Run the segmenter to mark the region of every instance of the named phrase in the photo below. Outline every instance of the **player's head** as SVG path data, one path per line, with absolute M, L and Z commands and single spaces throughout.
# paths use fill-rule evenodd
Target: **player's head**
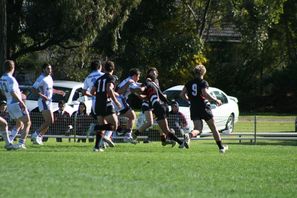
M 5 72 L 14 72 L 15 68 L 15 64 L 14 61 L 10 60 L 6 60 L 3 65 Z
M 42 70 L 44 74 L 49 75 L 52 73 L 52 66 L 48 63 L 44 63 L 42 66 Z
M 96 61 L 92 61 L 90 67 L 91 71 L 100 70 L 102 69 L 102 64 L 100 60 L 94 60 Z
M 198 66 L 197 64 L 193 70 L 194 76 L 197 77 L 202 77 L 202 79 L 206 72 L 206 69 L 204 65 L 200 64 Z
M 104 67 L 104 71 L 110 73 L 113 71 L 114 71 L 115 67 L 114 62 L 110 61 L 106 61 L 108 62 L 105 62 Z
M 140 76 L 141 73 L 139 69 L 135 68 L 131 68 L 133 69 L 130 69 L 129 74 L 130 77 L 136 82 L 139 80 Z
M 153 80 L 154 81 L 157 79 L 158 75 L 158 71 L 155 67 L 151 67 L 147 72 L 147 78 L 149 78 Z

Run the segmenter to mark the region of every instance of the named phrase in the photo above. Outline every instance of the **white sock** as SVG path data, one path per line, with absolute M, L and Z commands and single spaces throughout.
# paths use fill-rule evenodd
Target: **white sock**
M 127 132 L 129 133 L 126 133 L 125 137 L 130 138 L 132 137 L 132 132 Z
M 18 133 L 19 132 L 15 129 L 17 128 L 13 128 L 9 136 L 9 141 L 12 142 L 13 142 L 13 141 L 17 135 Z
M 108 138 L 110 138 L 113 132 L 114 131 L 105 131 L 105 132 L 104 136 Z
M 1 134 L 6 144 L 7 145 L 11 143 L 9 140 L 8 131 L 1 131 Z

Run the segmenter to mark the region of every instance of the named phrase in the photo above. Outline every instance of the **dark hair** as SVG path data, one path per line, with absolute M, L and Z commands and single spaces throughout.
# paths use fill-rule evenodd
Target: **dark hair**
M 14 62 L 15 61 L 10 60 L 6 60 L 4 63 L 4 70 L 7 72 L 13 71 L 11 70 L 14 69 L 14 65 L 15 67 Z
M 96 61 L 92 61 L 90 67 L 91 71 L 94 71 L 98 69 L 101 69 L 101 66 L 102 64 L 100 60 L 94 60 Z
M 147 75 L 149 75 L 150 72 L 155 71 L 158 73 L 158 72 L 157 68 L 153 67 L 149 68 L 149 70 L 147 71 Z
M 47 68 L 45 67 L 52 66 L 48 63 L 44 63 L 42 66 L 42 70 L 45 70 Z
M 65 105 L 65 101 L 64 100 L 60 100 L 58 103 L 58 106 L 63 105 L 64 106 Z
M 114 70 L 115 68 L 114 62 L 110 61 L 107 61 L 106 63 L 105 61 L 104 68 L 106 72 L 110 72 Z
M 157 83 L 157 84 L 159 83 L 155 81 L 157 81 L 157 78 L 151 74 L 149 74 L 153 71 L 155 71 L 158 75 L 158 70 L 154 67 L 153 67 L 149 68 L 149 70 L 147 72 L 147 76 L 146 77 L 151 79 L 153 81 Z
M 131 76 L 131 77 L 135 75 L 140 75 L 141 72 L 140 71 L 138 68 L 133 68 L 132 69 L 131 68 L 129 72 L 129 76 Z
M 85 103 L 84 102 L 80 102 L 79 105 L 79 106 L 83 105 L 85 108 L 83 112 L 85 114 L 86 114 L 86 110 L 87 108 Z M 80 114 L 79 107 L 78 108 L 78 114 Z

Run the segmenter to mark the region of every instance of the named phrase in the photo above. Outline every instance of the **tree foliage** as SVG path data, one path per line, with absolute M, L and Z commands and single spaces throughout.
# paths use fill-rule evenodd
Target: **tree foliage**
M 133 67 L 139 67 L 144 73 L 151 66 L 157 67 L 159 71 L 161 84 L 165 88 L 173 85 L 185 83 L 191 76 L 191 71 L 194 65 L 203 62 L 207 68 L 207 79 L 211 85 L 216 86 L 237 97 L 242 101 L 249 96 L 259 96 L 296 95 L 297 79 L 294 75 L 297 71 L 297 16 L 296 12 L 297 4 L 294 0 L 188 0 L 54 0 L 50 1 L 30 0 L 12 0 L 7 2 L 8 24 L 7 30 L 8 40 L 7 45 L 9 58 L 15 59 L 22 67 L 35 68 L 43 62 L 47 61 L 54 65 L 55 77 L 76 80 L 82 80 L 89 71 L 85 68 L 91 60 L 97 58 L 115 60 L 117 67 L 116 73 L 120 76 L 127 74 L 128 70 Z M 223 39 L 212 40 L 211 29 L 222 30 L 227 26 L 231 26 L 233 30 L 241 35 L 241 41 L 233 43 Z

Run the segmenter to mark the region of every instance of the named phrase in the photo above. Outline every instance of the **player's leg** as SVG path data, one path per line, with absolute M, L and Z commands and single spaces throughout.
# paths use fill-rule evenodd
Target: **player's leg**
M 44 121 L 40 127 L 36 130 L 34 134 L 36 137 L 37 138 L 33 138 L 34 142 L 35 143 L 41 145 L 43 144 L 42 139 L 45 134 L 48 130 L 50 125 L 53 124 L 54 120 L 53 112 L 50 110 L 44 110 L 43 109 L 42 114 Z
M 208 124 L 208 125 L 213 134 L 213 136 L 218 146 L 220 152 L 223 153 L 227 150 L 228 150 L 228 146 L 227 145 L 223 145 L 222 142 L 220 134 L 215 125 L 214 120 L 213 118 L 210 119 L 205 122 Z

